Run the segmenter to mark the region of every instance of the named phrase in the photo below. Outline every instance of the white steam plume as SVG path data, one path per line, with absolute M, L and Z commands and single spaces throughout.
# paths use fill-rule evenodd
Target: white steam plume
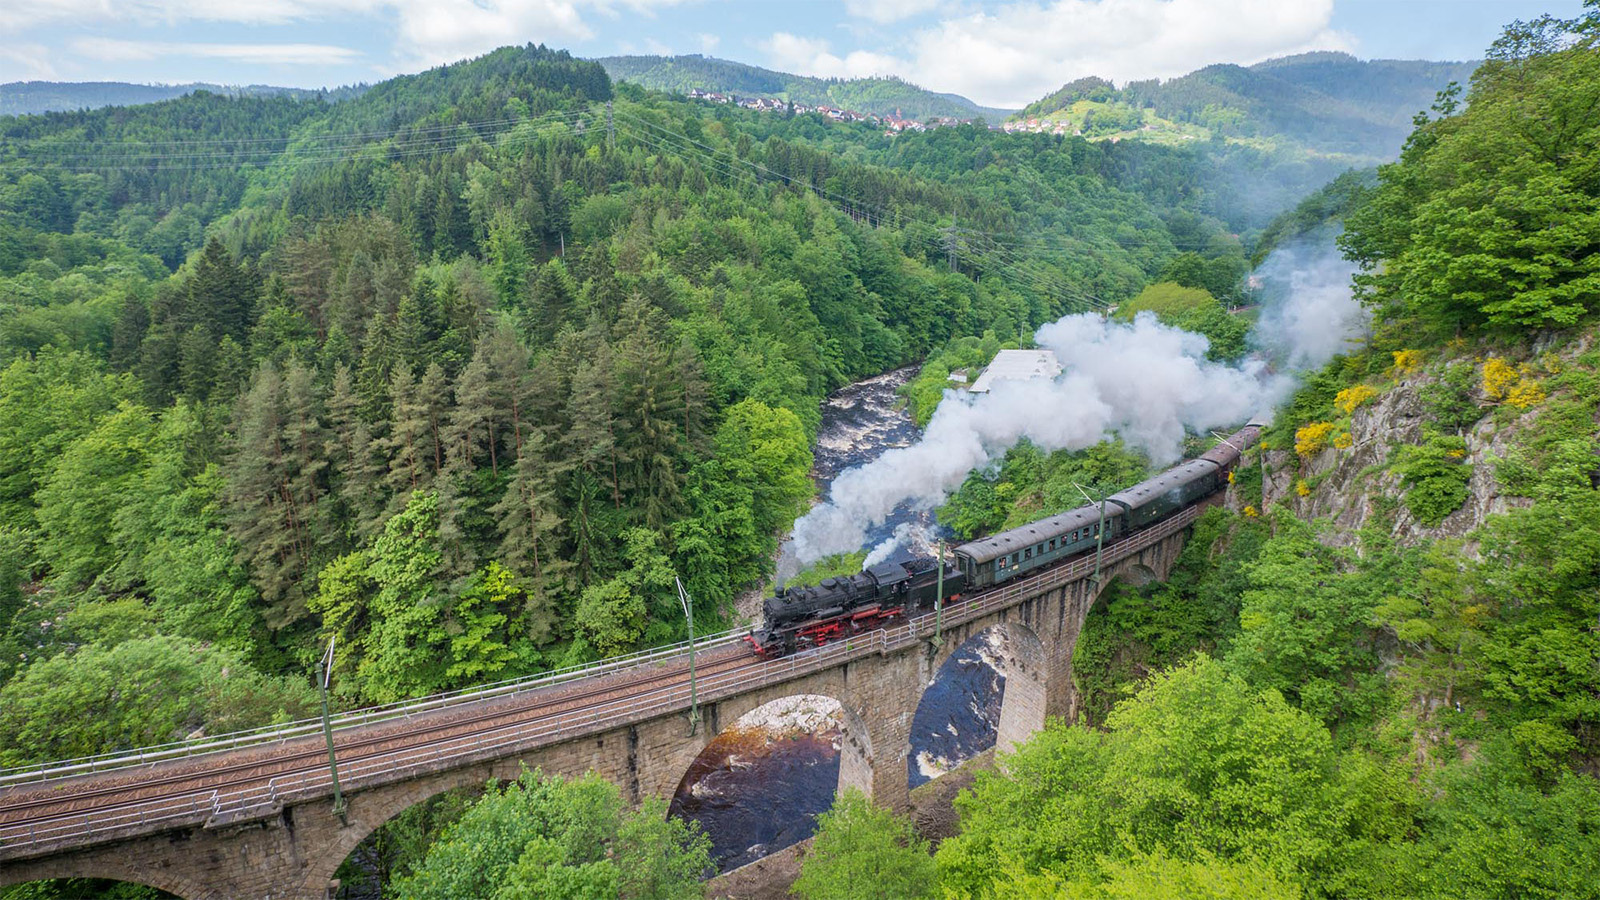
M 1345 352 L 1368 332 L 1369 313 L 1354 297 L 1350 280 L 1356 266 L 1340 256 L 1329 232 L 1276 248 L 1254 273 L 1263 293 L 1262 310 L 1252 336 L 1254 343 L 1292 370 L 1319 368 L 1339 352 Z
M 863 562 L 861 569 L 865 570 L 886 560 L 897 550 L 903 547 L 909 548 L 914 554 L 920 555 L 925 554 L 932 555 L 933 533 L 919 522 L 901 522 L 895 529 L 892 535 L 883 541 L 869 553 Z
M 1178 459 L 1186 428 L 1199 431 L 1240 422 L 1282 400 L 1292 385 L 1291 379 L 1266 375 L 1258 363 L 1230 367 L 1203 359 L 1209 343 L 1204 337 L 1160 324 L 1147 312 L 1131 323 L 1109 322 L 1093 314 L 1072 315 L 1043 327 L 1034 335 L 1037 345 L 1054 351 L 1064 373 L 1052 380 L 1001 381 L 985 396 L 947 391 L 919 443 L 887 451 L 871 462 L 842 473 L 832 484 L 831 499 L 798 520 L 779 567 L 782 578 L 825 556 L 855 550 L 865 542 L 868 529 L 880 524 L 903 501 L 922 509 L 935 507 L 975 469 L 988 463 L 1025 436 L 1044 451 L 1084 448 L 1106 439 L 1112 431 L 1160 464 Z

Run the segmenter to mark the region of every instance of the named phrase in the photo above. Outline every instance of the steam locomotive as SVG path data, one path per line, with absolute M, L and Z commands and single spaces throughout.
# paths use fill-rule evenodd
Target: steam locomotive
M 1106 498 L 1102 505 L 1088 505 L 954 547 L 954 564 L 925 560 L 876 565 L 852 576 L 825 579 L 817 586 L 782 589 L 764 601 L 763 625 L 745 637 L 758 654 L 772 659 L 823 644 L 932 606 L 941 588 L 946 602 L 957 600 L 963 593 L 990 588 L 1094 549 L 1099 541 L 1109 542 L 1154 525 L 1226 487 L 1229 472 L 1237 465 L 1244 450 L 1258 442 L 1263 425 L 1253 421 L 1206 453 Z

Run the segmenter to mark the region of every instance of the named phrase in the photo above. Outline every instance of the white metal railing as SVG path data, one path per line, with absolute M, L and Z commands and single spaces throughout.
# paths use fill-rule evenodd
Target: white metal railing
M 420 769 L 436 770 L 446 765 L 493 759 L 606 731 L 688 709 L 690 689 L 686 679 L 677 679 L 630 695 L 603 701 L 587 709 L 512 722 L 441 740 L 428 740 L 426 734 L 416 736 L 421 742 L 341 762 L 341 783 L 347 792 L 409 777 Z M 52 816 L 42 821 L 25 821 L 0 825 L 0 859 L 10 851 L 81 843 L 86 837 L 147 831 L 153 826 L 183 823 L 219 823 L 246 820 L 272 814 L 285 803 L 319 797 L 331 792 L 331 777 L 325 766 L 275 775 L 260 783 L 232 791 L 204 790 Z M 789 680 L 874 654 L 883 654 L 915 644 L 933 633 L 935 613 L 926 613 L 902 624 L 858 634 L 814 649 L 771 660 L 753 658 L 747 663 L 697 679 L 699 702 L 706 703 Z M 1092 556 L 978 594 L 943 609 L 943 627 L 952 628 L 1014 605 L 1043 591 L 1084 578 L 1095 570 Z M 1193 506 L 1156 527 L 1106 546 L 1103 564 L 1116 563 L 1167 538 L 1192 523 L 1202 510 Z M 727 642 L 730 633 L 695 642 L 697 650 Z M 434 698 L 467 701 L 496 693 L 473 692 Z M 655 658 L 658 650 L 635 656 Z

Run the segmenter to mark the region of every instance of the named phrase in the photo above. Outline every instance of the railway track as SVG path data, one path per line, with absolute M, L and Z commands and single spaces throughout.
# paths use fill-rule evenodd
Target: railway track
M 66 779 L 66 783 L 20 787 L 0 792 L 0 826 L 25 821 L 36 826 L 103 807 L 108 797 L 125 804 L 189 794 L 221 792 L 287 775 L 327 770 L 327 749 L 321 735 L 298 737 L 284 744 L 241 751 L 224 751 L 230 760 L 219 766 L 202 756 L 153 765 L 160 774 L 150 778 L 151 769 L 124 769 Z M 505 729 L 556 719 L 621 696 L 640 697 L 678 685 L 687 667 L 677 663 L 649 673 L 602 676 L 594 686 L 581 682 L 553 685 L 498 700 L 484 707 L 429 712 L 412 719 L 395 720 L 335 733 L 335 747 L 342 766 L 357 766 L 364 760 L 406 750 L 443 746 L 466 735 L 484 736 Z M 759 663 L 748 656 L 741 642 L 732 641 L 697 654 L 698 678 L 710 678 Z

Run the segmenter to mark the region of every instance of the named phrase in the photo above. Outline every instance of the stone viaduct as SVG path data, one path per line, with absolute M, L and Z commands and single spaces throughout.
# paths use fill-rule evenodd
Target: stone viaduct
M 1077 718 L 1071 656 L 1080 630 L 1102 588 L 1118 577 L 1140 583 L 1166 577 L 1198 512 L 1196 506 L 1151 529 L 1106 546 L 1100 577 L 1095 579 L 1093 555 L 945 607 L 937 640 L 932 613 L 892 627 L 727 675 L 702 674 L 697 687 L 703 724 L 690 733 L 687 681 L 681 677 L 649 699 L 613 710 L 575 713 L 560 728 L 479 744 L 457 741 L 445 750 L 391 755 L 369 766 L 341 763 L 347 810 L 344 820 L 333 812 L 330 784 L 309 775 L 237 801 L 225 797 L 180 808 L 148 806 L 152 814 L 83 813 L 82 825 L 43 838 L 18 825 L 0 829 L 0 886 L 38 879 L 72 877 L 110 878 L 153 886 L 188 900 L 235 898 L 323 899 L 338 866 L 361 841 L 399 812 L 446 790 L 516 776 L 523 766 L 573 776 L 592 770 L 615 782 L 632 803 L 651 796 L 670 800 L 691 763 L 722 728 L 770 701 L 798 694 L 822 695 L 840 701 L 846 726 L 841 740 L 840 787 L 857 786 L 885 807 L 906 809 L 910 723 L 924 689 L 942 664 L 966 639 L 994 626 L 1007 630 L 1011 651 L 996 746 L 1007 749 L 1041 728 L 1047 715 Z M 200 758 L 216 765 L 249 748 Z M 116 771 L 61 780 L 76 783 L 115 776 Z M 122 774 L 131 789 L 138 779 Z

